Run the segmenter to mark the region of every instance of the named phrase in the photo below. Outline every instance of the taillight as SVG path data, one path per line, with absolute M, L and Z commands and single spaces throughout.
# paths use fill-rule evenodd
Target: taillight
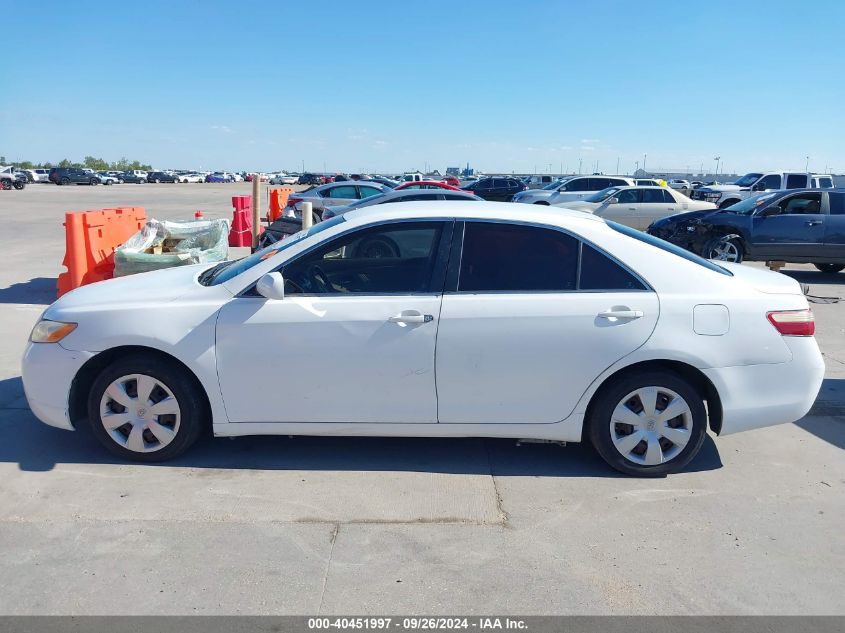
M 813 313 L 809 308 L 803 310 L 781 311 L 771 312 L 767 313 L 767 318 L 778 331 L 781 334 L 785 336 L 813 336 L 815 332 L 815 325 Z

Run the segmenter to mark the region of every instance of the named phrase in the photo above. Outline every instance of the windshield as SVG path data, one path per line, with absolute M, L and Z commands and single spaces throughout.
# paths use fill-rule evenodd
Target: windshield
M 737 180 L 732 184 L 742 187 L 749 187 L 755 183 L 764 174 L 756 173 L 748 173 Z
M 591 202 L 601 202 L 615 194 L 621 190 L 619 187 L 610 187 L 599 191 L 585 198 L 584 197 L 584 201 Z
M 750 197 L 725 208 L 724 211 L 742 215 L 751 215 L 758 208 L 776 195 L 775 193 L 766 193 Z
M 319 233 L 345 221 L 342 215 L 318 223 L 307 230 L 303 230 L 239 260 L 224 262 L 203 272 L 199 278 L 199 283 L 208 286 L 219 285 L 230 280 L 263 261 L 294 245 L 301 240 Z

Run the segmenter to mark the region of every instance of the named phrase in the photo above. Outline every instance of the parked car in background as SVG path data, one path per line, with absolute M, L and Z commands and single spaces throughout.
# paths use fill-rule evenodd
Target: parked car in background
M 7 190 L 15 189 L 20 190 L 25 189 L 27 182 L 26 176 L 13 170 L 2 170 L 0 173 L 0 189 Z
M 325 206 L 322 216 L 323 221 L 356 209 L 381 204 L 397 202 L 465 201 L 481 201 L 481 198 L 470 193 L 461 190 L 429 189 L 418 190 L 408 189 L 401 190 L 395 189 L 364 198 L 343 206 Z
M 416 182 L 426 180 L 426 177 L 422 173 L 416 172 L 407 172 L 402 175 L 401 182 Z
M 369 182 L 378 183 L 390 188 L 394 188 L 401 184 L 397 181 L 393 180 L 383 177 L 372 177 L 361 181 L 364 182 Z
M 148 173 L 147 180 L 150 183 L 175 183 L 179 182 L 179 177 L 176 175 L 171 173 L 160 171 L 154 171 Z
M 338 206 L 346 205 L 358 200 L 370 197 L 391 190 L 387 187 L 376 183 L 371 183 L 348 181 L 342 181 L 313 187 L 305 191 L 289 195 L 286 209 L 291 209 L 301 217 L 302 203 L 311 202 L 315 220 L 319 221 L 325 207 L 329 205 Z
M 181 456 L 210 426 L 216 436 L 325 434 L 527 438 L 565 442 L 589 441 L 609 466 L 632 476 L 661 476 L 683 469 L 700 452 L 709 428 L 718 436 L 799 420 L 812 408 L 826 368 L 815 339 L 812 312 L 798 282 L 784 275 L 732 264 L 718 265 L 635 230 L 578 212 L 478 202 L 378 205 L 326 221 L 240 260 L 171 268 L 83 286 L 62 296 L 42 313 L 23 352 L 22 381 L 29 407 L 44 423 L 69 431 L 84 425 L 105 449 L 122 459 L 154 463 Z M 284 398 L 268 397 L 268 377 L 284 376 Z
M 631 186 L 635 184 L 631 178 L 619 177 L 591 176 L 571 176 L 552 183 L 541 189 L 537 189 L 525 191 L 514 196 L 513 202 L 545 205 L 550 204 L 550 199 L 555 195 L 557 201 L 580 199 L 597 191 L 613 186 Z
M 525 178 L 524 181 L 528 189 L 541 189 L 559 180 L 559 177 L 548 175 L 533 175 Z
M 97 172 L 97 176 L 100 180 L 102 184 L 107 185 L 121 184 L 121 179 L 118 178 L 112 175 L 107 172 Z
M 606 220 L 611 220 L 638 229 L 645 230 L 656 220 L 678 213 L 689 211 L 711 211 L 717 209 L 713 203 L 694 201 L 677 191 L 664 187 L 634 187 L 611 187 L 595 193 L 581 200 L 565 202 L 554 205 L 576 210 L 589 212 Z
M 460 180 L 456 177 L 451 175 L 447 175 L 440 181 L 446 184 L 450 185 L 456 188 L 460 188 L 461 184 Z
M 215 173 L 208 174 L 205 178 L 205 182 L 210 183 L 230 183 L 234 181 L 231 175 L 224 172 L 213 172 Z
M 199 183 L 204 182 L 206 176 L 196 173 L 184 173 L 178 175 L 178 181 L 181 183 Z
M 303 185 L 320 185 L 325 184 L 325 178 L 319 175 L 310 173 L 304 173 L 299 176 L 296 184 Z
M 52 168 L 49 175 L 49 181 L 58 185 L 81 184 L 85 184 L 94 186 L 100 184 L 100 178 L 95 174 L 80 168 Z
M 465 186 L 463 190 L 468 191 L 488 201 L 511 201 L 514 196 L 526 189 L 526 185 L 521 181 L 514 177 L 488 177 Z
M 438 181 L 415 181 L 411 182 L 404 182 L 399 184 L 394 188 L 398 191 L 410 189 L 417 189 L 421 190 L 428 189 L 446 189 L 456 191 L 460 191 L 460 188 Z
M 666 182 L 661 180 L 655 179 L 634 179 L 634 185 L 639 186 L 666 186 Z
M 688 190 L 692 189 L 691 183 L 689 181 L 682 179 L 670 179 L 667 184 L 669 188 L 677 190 L 684 189 Z
M 829 189 L 834 187 L 832 176 L 825 174 L 811 174 L 804 172 L 752 172 L 741 177 L 733 183 L 717 185 L 703 186 L 694 191 L 692 198 L 712 202 L 721 208 L 725 208 L 754 195 L 761 192 L 785 189 L 797 189 L 808 188 Z
M 123 173 L 124 175 L 124 181 L 128 183 L 137 183 L 139 184 L 147 182 L 148 173 L 143 170 L 128 170 Z
M 269 183 L 273 185 L 290 185 L 297 184 L 298 176 L 283 174 L 277 174 L 270 179 Z
M 845 269 L 845 189 L 801 189 L 774 191 L 753 196 L 720 210 L 683 213 L 653 222 L 648 233 L 708 258 L 737 263 L 747 260 L 776 260 L 800 263 L 812 263 L 823 272 L 837 272 Z

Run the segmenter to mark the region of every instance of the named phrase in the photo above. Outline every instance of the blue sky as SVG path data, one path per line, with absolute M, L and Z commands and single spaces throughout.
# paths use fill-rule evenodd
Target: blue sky
M 112 160 L 125 156 L 165 168 L 252 170 L 310 170 L 386 172 L 470 164 L 484 171 L 560 171 L 594 170 L 630 172 L 646 153 L 647 168 L 712 169 L 717 154 L 729 171 L 777 168 L 802 169 L 809 154 L 811 169 L 845 171 L 845 81 L 845 2 L 704 2 L 602 2 L 348 2 L 148 1 L 133 3 L 45 0 L 16 3 L 3 24 L 6 61 L 0 67 L 0 154 L 11 160 L 79 159 L 88 154 Z

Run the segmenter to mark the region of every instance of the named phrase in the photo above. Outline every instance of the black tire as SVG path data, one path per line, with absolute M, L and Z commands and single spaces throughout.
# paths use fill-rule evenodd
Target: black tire
M 89 182 L 90 186 L 95 186 L 99 184 L 99 180 L 95 178 L 91 178 Z
M 815 263 L 814 266 L 820 271 L 826 273 L 837 273 L 845 269 L 845 264 L 819 263 Z
M 594 397 L 589 418 L 586 422 L 586 433 L 590 441 L 601 457 L 613 468 L 625 474 L 640 477 L 657 477 L 681 470 L 694 458 L 699 451 L 706 435 L 707 417 L 702 395 L 688 382 L 676 374 L 664 371 L 654 370 L 641 373 L 624 375 L 603 386 Z M 653 466 L 638 464 L 622 455 L 616 448 L 611 437 L 611 421 L 615 409 L 627 395 L 641 388 L 650 386 L 671 390 L 684 399 L 689 407 L 691 418 L 691 424 L 689 440 L 683 449 L 666 462 Z
M 0 189 L 5 190 L 11 190 L 13 187 L 11 181 L 4 179 L 0 182 Z
M 59 182 L 60 185 L 68 185 L 71 183 L 70 182 L 69 178 L 65 177 L 63 177 Z
M 124 184 L 125 182 L 125 180 L 123 179 L 118 179 L 118 184 Z
M 88 398 L 88 419 L 92 432 L 99 442 L 111 453 L 123 459 L 141 462 L 158 462 L 172 459 L 185 452 L 199 437 L 207 419 L 207 410 L 201 389 L 193 376 L 173 362 L 168 362 L 156 356 L 145 354 L 134 354 L 117 360 L 102 370 L 93 383 Z M 159 450 L 151 452 L 136 452 L 118 444 L 104 427 L 100 414 L 100 403 L 106 390 L 113 381 L 131 374 L 145 374 L 166 385 L 177 401 L 180 411 L 179 426 L 175 436 L 171 442 Z
M 706 259 L 713 259 L 719 261 L 725 261 L 735 263 L 741 263 L 744 259 L 744 248 L 741 242 L 737 238 L 728 239 L 724 236 L 711 239 L 703 247 L 701 255 Z M 734 258 L 724 258 L 719 255 L 720 252 L 724 252 L 726 249 L 735 253 Z
M 22 190 L 26 187 L 26 182 L 22 180 L 15 180 L 13 184 L 14 188 L 18 190 Z

